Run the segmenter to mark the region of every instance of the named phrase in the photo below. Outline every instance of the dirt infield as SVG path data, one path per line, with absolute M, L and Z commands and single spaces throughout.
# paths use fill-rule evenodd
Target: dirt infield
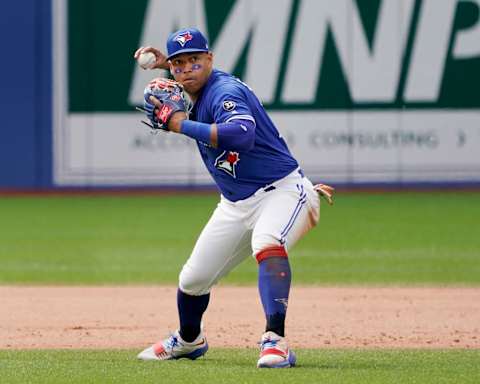
M 291 345 L 296 347 L 351 348 L 480 348 L 480 288 L 391 288 L 293 287 L 287 321 L 287 332 Z M 15 287 L 0 287 L 1 308 L 0 313 L 0 349 L 65 348 L 142 348 L 162 337 L 177 327 L 176 302 L 176 289 L 171 287 Z M 212 347 L 255 347 L 265 325 L 256 287 L 225 287 L 219 286 L 213 292 L 210 307 L 205 318 L 205 331 Z

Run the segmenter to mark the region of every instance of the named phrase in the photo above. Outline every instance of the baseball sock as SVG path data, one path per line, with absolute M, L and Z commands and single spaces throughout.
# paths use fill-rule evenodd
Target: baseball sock
M 288 258 L 284 256 L 271 256 L 259 261 L 259 274 L 258 285 L 262 303 L 266 317 L 266 331 L 272 331 L 283 337 L 285 333 L 285 322 L 291 279 L 291 272 Z
M 187 342 L 192 342 L 199 336 L 201 329 L 201 320 L 203 314 L 207 308 L 209 301 L 210 293 L 198 296 L 189 295 L 178 289 L 177 292 L 177 304 L 180 321 L 180 328 L 179 332 L 182 339 Z

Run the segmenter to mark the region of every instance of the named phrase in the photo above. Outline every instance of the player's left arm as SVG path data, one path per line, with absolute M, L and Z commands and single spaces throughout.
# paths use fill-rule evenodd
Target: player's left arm
M 174 108 L 170 108 L 170 99 L 160 100 L 151 95 L 147 87 L 148 104 L 152 104 L 149 110 L 153 108 L 156 113 L 156 118 L 162 122 L 165 129 L 174 132 L 183 134 L 204 143 L 223 150 L 248 151 L 253 148 L 255 140 L 255 133 L 256 123 L 241 91 L 235 87 L 230 87 L 232 88 L 216 94 L 209 103 L 210 112 L 215 122 L 211 124 L 188 120 L 187 113 L 174 103 L 172 103 Z M 168 109 L 172 114 L 161 113 Z
M 254 146 L 255 125 L 253 121 L 240 119 L 231 122 L 207 124 L 188 120 L 183 120 L 180 124 L 179 132 L 195 139 L 211 145 L 215 148 L 227 150 L 248 151 Z
M 177 111 L 163 120 L 167 124 L 168 130 L 176 133 L 180 133 L 210 145 L 213 147 L 227 150 L 248 151 L 253 147 L 254 143 L 255 122 L 253 118 L 241 117 L 222 123 L 217 123 L 209 124 L 188 120 L 185 112 L 181 111 Z M 161 116 L 166 105 L 153 96 L 150 96 L 149 101 L 155 108 L 157 117 Z

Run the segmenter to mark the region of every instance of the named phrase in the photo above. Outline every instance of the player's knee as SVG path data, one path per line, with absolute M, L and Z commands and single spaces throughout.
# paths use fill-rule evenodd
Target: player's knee
M 201 273 L 195 274 L 190 271 L 186 271 L 183 269 L 179 277 L 179 287 L 184 293 L 195 296 L 203 295 L 209 293 L 211 286 L 211 277 Z
M 277 258 L 279 257 L 284 258 L 288 258 L 288 254 L 286 248 L 282 245 L 270 245 L 266 247 L 265 247 L 254 253 L 255 258 L 259 264 L 263 261 L 270 258 Z
M 252 245 L 253 255 L 256 256 L 260 252 L 265 249 L 275 247 L 279 247 L 279 246 L 283 247 L 283 245 L 279 239 L 274 236 L 270 234 L 253 234 L 251 244 Z

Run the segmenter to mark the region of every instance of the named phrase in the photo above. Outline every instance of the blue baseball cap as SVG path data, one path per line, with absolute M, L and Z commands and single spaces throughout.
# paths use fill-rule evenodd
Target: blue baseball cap
M 196 28 L 185 28 L 172 33 L 169 37 L 167 41 L 167 60 L 169 60 L 173 57 L 180 54 L 184 53 L 197 52 L 209 52 L 208 42 L 204 35 Z

